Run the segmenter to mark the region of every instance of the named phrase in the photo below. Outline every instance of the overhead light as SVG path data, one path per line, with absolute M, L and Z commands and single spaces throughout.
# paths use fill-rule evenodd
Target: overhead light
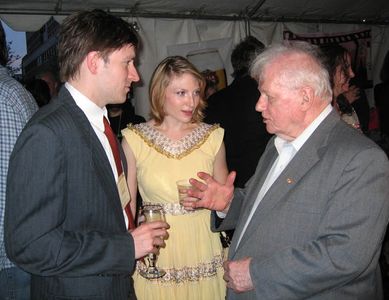
M 130 23 L 130 24 L 134 31 L 135 30 L 137 32 L 139 32 L 140 28 L 137 22 L 135 21 L 133 22 Z

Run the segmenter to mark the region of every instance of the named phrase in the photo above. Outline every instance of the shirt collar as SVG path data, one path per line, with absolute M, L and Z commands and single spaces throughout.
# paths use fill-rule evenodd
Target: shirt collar
M 87 97 L 66 81 L 65 86 L 68 90 L 74 99 L 78 107 L 84 112 L 88 119 L 90 123 L 96 127 L 104 133 L 104 128 L 103 117 L 107 117 L 107 111 L 106 107 L 102 108 L 97 105 Z
M 292 141 L 290 142 L 282 138 L 277 136 L 274 141 L 274 143 L 278 153 L 280 153 L 282 148 L 285 144 L 289 143 L 292 145 L 296 152 L 300 149 L 312 134 L 328 115 L 329 115 L 333 108 L 332 108 L 331 104 L 328 104 L 328 105 L 316 118 L 299 136 Z

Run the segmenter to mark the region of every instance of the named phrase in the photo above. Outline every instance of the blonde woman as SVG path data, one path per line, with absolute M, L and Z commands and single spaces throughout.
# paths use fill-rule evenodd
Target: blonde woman
M 225 298 L 226 285 L 223 279 L 223 250 L 218 233 L 210 232 L 210 211 L 205 209 L 187 211 L 179 203 L 176 181 L 193 177 L 197 178 L 197 171 L 211 172 L 218 182 L 225 182 L 228 171 L 226 165 L 223 140 L 224 130 L 217 125 L 209 125 L 201 122 L 203 109 L 205 105 L 203 98 L 205 85 L 204 78 L 188 60 L 179 56 L 172 56 L 165 59 L 158 65 L 151 79 L 150 90 L 151 120 L 145 123 L 129 126 L 123 132 L 123 146 L 128 162 L 128 182 L 132 199 L 136 199 L 137 186 L 144 203 L 159 204 L 163 206 L 167 223 L 171 226 L 165 248 L 160 249 L 157 265 L 166 271 L 166 275 L 162 278 L 150 280 L 143 278 L 138 272 L 146 267 L 143 262 L 139 261 L 133 279 L 138 300 L 147 299 L 205 299 L 216 300 Z M 135 200 L 133 204 L 135 212 Z

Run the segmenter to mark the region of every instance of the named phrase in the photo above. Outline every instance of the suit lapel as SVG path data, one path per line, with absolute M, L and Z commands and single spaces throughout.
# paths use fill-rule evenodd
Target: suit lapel
M 94 131 L 83 111 L 77 106 L 71 95 L 66 88 L 62 88 L 60 98 L 64 103 L 66 108 L 69 110 L 74 122 L 80 133 L 82 141 L 85 141 L 85 145 L 91 155 L 95 175 L 98 177 L 102 187 L 105 192 L 110 203 L 113 207 L 116 214 L 122 218 L 118 218 L 118 220 L 123 219 L 123 226 L 125 226 L 123 215 L 116 184 L 110 164 L 104 149 Z
M 313 166 L 320 160 L 322 151 L 327 147 L 327 144 L 329 133 L 339 119 L 335 112 L 331 112 L 310 137 L 284 170 L 269 189 L 261 201 L 256 210 L 242 238 L 237 250 L 242 247 L 244 247 L 249 238 L 257 229 L 272 209 L 281 201 L 287 201 L 287 195 Z M 259 190 L 255 194 L 253 193 L 248 194 L 246 198 L 251 197 L 249 202 L 250 206 L 246 208 L 245 218 L 240 220 L 246 220 L 248 215 L 247 211 L 250 212 L 252 206 L 258 194 Z M 260 178 L 260 187 L 262 187 L 263 182 L 270 168 L 268 168 L 266 173 L 259 173 L 257 179 L 262 174 L 262 178 Z
M 230 256 L 236 248 L 236 244 L 245 224 L 245 221 L 248 217 L 258 194 L 266 178 L 267 177 L 261 174 L 267 174 L 270 170 L 273 164 L 277 157 L 277 153 L 276 149 L 274 145 L 274 136 L 269 142 L 263 154 L 260 159 L 255 173 L 248 183 L 246 189 L 247 187 L 247 194 L 246 194 L 239 218 L 240 221 L 237 226 L 235 230 L 234 237 L 230 246 Z

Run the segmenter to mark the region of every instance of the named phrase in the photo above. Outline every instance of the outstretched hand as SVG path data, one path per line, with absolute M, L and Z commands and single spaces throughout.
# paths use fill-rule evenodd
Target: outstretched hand
M 200 172 L 196 175 L 205 182 L 201 182 L 193 178 L 190 179 L 190 183 L 196 188 L 194 189 L 188 190 L 188 196 L 193 197 L 200 200 L 194 201 L 183 201 L 184 207 L 195 208 L 206 208 L 211 210 L 227 212 L 228 208 L 233 197 L 234 188 L 233 184 L 236 176 L 236 172 L 230 172 L 224 185 L 218 182 L 210 175 L 204 172 Z

